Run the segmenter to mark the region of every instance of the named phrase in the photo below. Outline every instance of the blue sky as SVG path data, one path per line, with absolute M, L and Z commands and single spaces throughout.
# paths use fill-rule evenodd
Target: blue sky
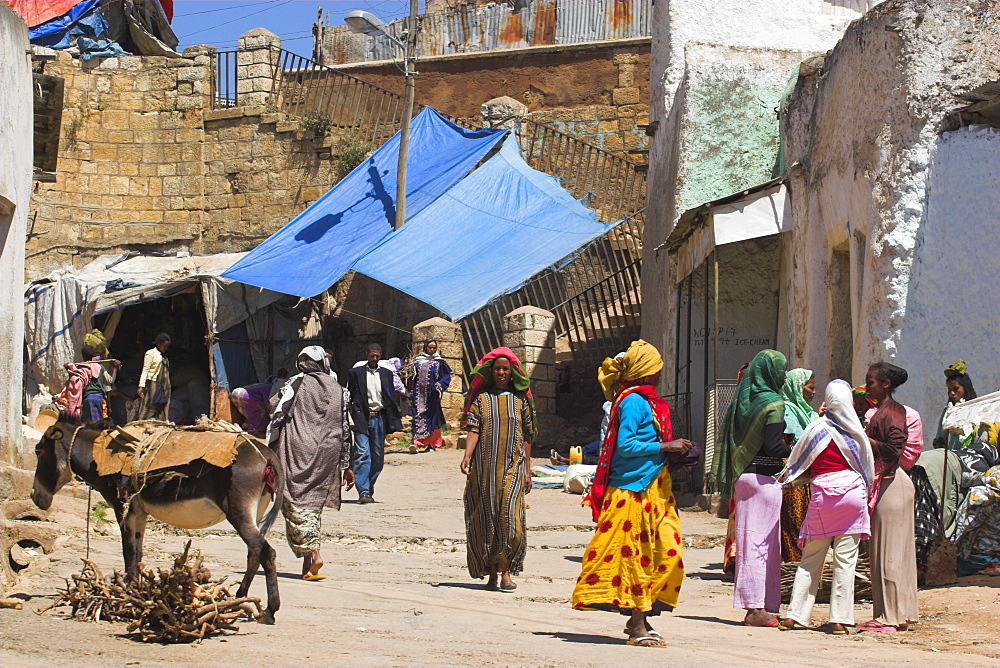
M 221 50 L 235 49 L 237 37 L 254 28 L 263 27 L 282 37 L 284 49 L 309 57 L 312 52 L 311 31 L 319 6 L 330 12 L 330 25 L 342 24 L 342 17 L 351 10 L 358 9 L 370 11 L 387 21 L 408 14 L 409 0 L 175 0 L 172 27 L 180 41 L 179 50 L 194 44 L 213 44 Z M 424 2 L 420 1 L 420 7 L 423 12 Z

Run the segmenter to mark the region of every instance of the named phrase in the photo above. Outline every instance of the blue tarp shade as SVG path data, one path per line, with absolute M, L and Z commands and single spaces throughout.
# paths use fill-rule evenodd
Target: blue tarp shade
M 84 61 L 96 57 L 104 57 L 126 54 L 117 43 L 100 37 L 107 29 L 107 24 L 98 7 L 99 0 L 85 0 L 72 7 L 67 13 L 29 29 L 29 37 L 31 44 L 56 49 L 64 49 L 74 46 L 78 47 Z
M 536 273 L 566 257 L 614 227 L 617 223 L 599 223 L 594 212 L 573 198 L 554 177 L 531 169 L 523 160 L 514 137 L 506 140 L 500 152 L 406 223 L 377 248 L 363 257 L 354 269 L 438 308 L 455 321 L 476 311 L 493 298 L 516 289 Z
M 225 278 L 301 297 L 312 297 L 325 291 L 351 269 L 355 262 L 392 232 L 395 215 L 395 196 L 399 138 L 398 133 L 313 204 L 223 274 Z M 411 219 L 465 176 L 505 134 L 506 130 L 492 129 L 467 130 L 452 123 L 428 107 L 412 120 L 407 176 L 407 218 Z M 422 245 L 417 253 L 424 254 Z

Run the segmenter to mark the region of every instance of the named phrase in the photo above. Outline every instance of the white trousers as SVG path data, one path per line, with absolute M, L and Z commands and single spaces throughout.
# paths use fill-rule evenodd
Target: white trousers
M 829 622 L 850 625 L 854 625 L 854 594 L 855 572 L 861 536 L 857 534 L 852 534 L 806 541 L 802 551 L 802 558 L 797 568 L 787 615 L 797 623 L 808 626 L 820 583 L 826 554 L 832 543 L 833 551 L 833 565 Z

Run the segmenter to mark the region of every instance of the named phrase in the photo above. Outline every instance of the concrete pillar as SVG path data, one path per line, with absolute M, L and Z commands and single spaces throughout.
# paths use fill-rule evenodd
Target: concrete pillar
M 452 370 L 452 383 L 442 398 L 442 407 L 446 421 L 451 428 L 457 428 L 464 401 L 462 392 L 463 360 L 462 326 L 442 318 L 436 317 L 419 323 L 412 328 L 412 339 L 415 352 L 419 354 L 425 341 L 432 339 L 438 341 L 438 351 Z
M 529 376 L 539 418 L 555 414 L 556 375 L 554 366 L 555 360 L 555 340 L 554 331 L 555 317 L 551 312 L 532 306 L 523 306 L 504 316 L 504 345 L 512 350 L 521 360 L 525 371 Z
M 274 91 L 281 40 L 277 35 L 263 28 L 256 28 L 238 37 L 237 70 L 237 106 L 262 106 L 272 102 L 271 97 Z

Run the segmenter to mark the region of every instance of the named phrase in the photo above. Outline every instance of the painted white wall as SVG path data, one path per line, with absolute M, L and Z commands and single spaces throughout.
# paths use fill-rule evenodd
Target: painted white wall
M 944 368 L 963 357 L 979 395 L 1000 389 L 1000 190 L 1000 128 L 966 128 L 942 135 L 932 144 L 923 221 L 915 236 L 913 259 L 905 300 L 905 311 L 897 322 L 897 363 L 907 369 L 911 379 L 901 388 L 899 396 L 922 413 L 926 441 L 934 437 L 939 415 L 946 400 Z
M 25 22 L 9 7 L 0 2 L 0 130 L 0 204 L 0 463 L 13 464 L 13 454 L 21 441 L 21 396 L 24 316 L 21 289 L 24 279 L 25 234 L 32 179 L 33 149 L 33 105 L 28 34 Z
M 980 393 L 1000 388 L 996 278 L 1000 273 L 1000 207 L 1000 146 L 995 129 L 968 129 L 942 134 L 945 118 L 955 107 L 956 95 L 1000 76 L 996 44 L 979 36 L 1000 20 L 1000 7 L 981 5 L 978 12 L 955 12 L 948 0 L 931 0 L 925 4 L 886 3 L 850 27 L 844 39 L 826 56 L 821 73 L 800 78 L 785 115 L 793 220 L 791 302 L 793 363 L 812 368 L 822 383 L 831 377 L 832 300 L 846 293 L 851 305 L 851 382 L 860 382 L 869 363 L 883 359 L 907 368 L 910 380 L 898 391 L 898 399 L 922 412 L 926 438 L 932 437 L 945 398 L 943 368 L 964 356 Z M 831 265 L 834 249 L 847 246 L 851 255 L 847 281 Z

